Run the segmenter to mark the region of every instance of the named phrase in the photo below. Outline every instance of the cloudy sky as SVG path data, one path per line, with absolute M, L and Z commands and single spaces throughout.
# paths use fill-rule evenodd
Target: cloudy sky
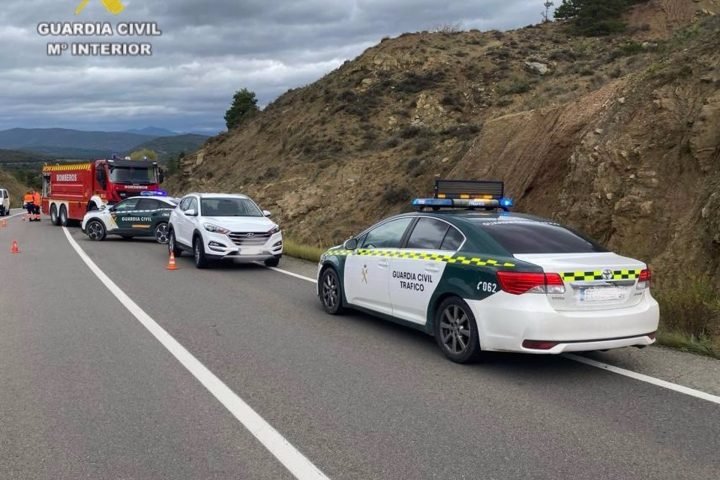
M 235 90 L 246 87 L 256 92 L 263 106 L 288 89 L 311 83 L 376 43 L 383 37 L 410 31 L 430 30 L 445 24 L 460 24 L 463 28 L 508 29 L 538 22 L 543 0 L 123 0 L 126 10 L 117 16 L 108 13 L 100 0 L 90 0 L 81 15 L 73 15 L 81 0 L 2 0 L 0 18 L 0 129 L 19 127 L 56 127 L 92 130 L 118 130 L 156 126 L 182 131 L 214 133 L 224 128 L 223 116 Z M 156 21 L 163 32 L 162 37 L 139 39 L 153 43 L 153 56 L 149 58 L 113 57 L 47 57 L 45 48 L 48 41 L 87 41 L 92 39 L 41 37 L 37 31 L 38 22 L 91 22 Z M 125 41 L 129 39 L 105 37 L 103 41 Z

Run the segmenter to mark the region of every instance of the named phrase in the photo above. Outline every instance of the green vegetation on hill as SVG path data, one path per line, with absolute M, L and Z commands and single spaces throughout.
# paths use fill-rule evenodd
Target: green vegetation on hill
M 625 28 L 625 24 L 621 17 L 630 6 L 647 0 L 563 0 L 561 4 L 556 10 L 554 15 L 556 19 L 571 21 L 572 31 L 578 35 L 593 36 L 602 36 L 622 32 Z
M 196 151 L 207 141 L 209 137 L 193 134 L 180 135 L 167 137 L 162 137 L 146 141 L 132 149 L 133 151 L 142 150 L 149 150 L 156 153 L 158 161 L 165 163 L 177 158 L 181 153 L 190 154 Z

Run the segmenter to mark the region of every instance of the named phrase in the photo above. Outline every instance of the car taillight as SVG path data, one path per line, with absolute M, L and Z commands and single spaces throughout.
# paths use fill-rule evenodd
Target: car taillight
M 559 274 L 553 273 L 546 274 L 544 273 L 499 271 L 497 274 L 498 280 L 502 289 L 510 294 L 519 295 L 527 293 L 536 293 L 561 294 L 565 292 L 565 286 Z
M 636 288 L 639 290 L 646 289 L 650 287 L 652 274 L 649 268 L 642 270 L 640 274 Z

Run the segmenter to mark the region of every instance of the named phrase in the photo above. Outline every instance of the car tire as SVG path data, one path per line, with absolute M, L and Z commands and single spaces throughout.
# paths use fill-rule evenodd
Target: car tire
M 440 349 L 447 358 L 456 363 L 469 363 L 478 359 L 481 349 L 476 321 L 471 309 L 463 300 L 457 297 L 451 297 L 444 300 L 437 309 L 434 321 L 434 330 L 436 341 Z
M 67 227 L 69 222 L 67 210 L 65 205 L 60 206 L 59 215 L 59 220 L 60 226 L 65 227 Z
M 205 269 L 208 265 L 208 260 L 206 256 L 203 242 L 201 237 L 195 237 L 193 241 L 193 254 L 196 268 L 201 269 Z
M 320 300 L 325 311 L 332 315 L 337 315 L 343 313 L 344 309 L 342 297 L 342 285 L 335 269 L 331 267 L 327 267 L 322 273 L 320 277 L 319 291 L 320 295 Z
M 155 227 L 154 236 L 157 243 L 162 244 L 167 244 L 169 239 L 168 235 L 169 231 L 168 222 L 161 222 Z
M 50 208 L 50 216 L 51 224 L 57 226 L 61 225 L 60 224 L 57 207 L 54 203 Z
M 170 229 L 168 237 L 168 248 L 169 254 L 172 253 L 176 258 L 182 256 L 182 250 L 177 244 L 175 235 L 174 230 Z
M 282 257 L 281 255 L 268 259 L 264 261 L 265 266 L 270 267 L 278 267 L 280 263 L 280 261 Z
M 90 220 L 86 226 L 85 230 L 87 235 L 91 240 L 96 241 L 103 241 L 106 237 L 106 229 L 103 223 L 99 220 Z

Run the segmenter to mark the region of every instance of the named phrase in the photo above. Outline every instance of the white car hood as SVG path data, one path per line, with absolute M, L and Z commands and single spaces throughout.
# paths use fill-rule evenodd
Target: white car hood
M 269 231 L 276 225 L 273 221 L 265 217 L 203 217 L 202 223 L 210 223 L 220 227 L 226 228 L 234 232 L 243 232 L 264 233 Z

